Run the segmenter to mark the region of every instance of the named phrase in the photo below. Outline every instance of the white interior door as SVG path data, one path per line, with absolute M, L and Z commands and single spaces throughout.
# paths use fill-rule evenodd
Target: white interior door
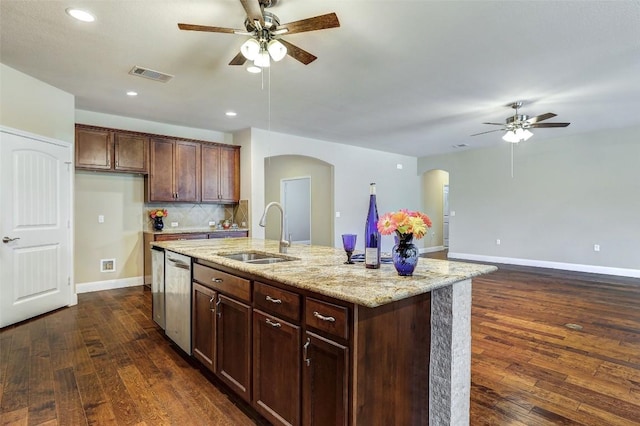
M 443 244 L 444 248 L 449 248 L 449 224 L 450 220 L 449 197 L 449 185 L 444 185 L 443 188 Z
M 71 144 L 3 128 L 0 131 L 0 239 L 0 328 L 50 311 L 72 303 L 71 264 Z
M 311 244 L 311 224 L 310 177 L 303 178 L 283 179 L 281 182 L 281 197 L 285 214 L 284 227 L 285 225 L 285 239 L 291 235 L 292 242 L 303 244 Z

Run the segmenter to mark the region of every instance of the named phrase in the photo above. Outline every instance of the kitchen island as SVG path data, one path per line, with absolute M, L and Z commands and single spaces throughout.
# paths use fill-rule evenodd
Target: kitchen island
M 469 414 L 471 342 L 471 278 L 497 269 L 492 266 L 421 258 L 412 277 L 399 277 L 391 264 L 384 264 L 377 270 L 366 269 L 363 264 L 344 265 L 346 255 L 342 250 L 328 247 L 294 245 L 284 254 L 278 254 L 278 242 L 248 238 L 154 242 L 155 246 L 190 257 L 193 261 L 193 319 L 192 326 L 194 357 L 211 363 L 210 368 L 269 420 L 281 424 L 320 424 L 317 417 L 331 412 L 330 424 L 412 424 L 457 425 L 468 424 Z M 241 359 L 238 353 L 228 351 L 229 343 L 222 345 L 219 339 L 231 330 L 224 328 L 225 309 L 241 307 L 250 317 L 246 333 L 242 334 L 247 368 L 234 376 L 235 364 L 228 358 Z M 208 355 L 197 347 L 202 340 L 211 340 L 201 330 L 203 306 L 218 314 L 217 343 Z M 274 257 L 286 257 L 286 261 L 262 264 L 238 261 L 228 256 L 238 253 L 269 254 Z M 286 393 L 285 402 L 279 402 L 269 395 L 268 386 L 276 386 L 274 393 Z M 289 372 L 270 374 L 267 367 L 276 365 Z M 273 330 L 288 332 L 286 340 L 271 334 Z M 328 374 L 344 378 L 340 383 L 325 380 Z M 265 336 L 279 343 L 275 348 L 265 344 Z

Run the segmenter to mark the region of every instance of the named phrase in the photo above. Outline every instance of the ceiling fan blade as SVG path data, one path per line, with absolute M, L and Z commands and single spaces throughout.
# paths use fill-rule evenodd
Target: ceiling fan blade
M 317 59 L 317 57 L 310 53 L 282 39 L 278 39 L 282 44 L 286 46 L 287 50 L 287 54 L 302 63 L 307 65 Z
M 276 28 L 276 32 L 283 29 L 287 30 L 286 34 L 292 34 L 311 31 L 338 27 L 340 26 L 337 15 L 333 12 L 328 14 L 322 15 L 297 21 L 281 25 Z
M 570 123 L 541 123 L 533 124 L 529 127 L 534 128 L 547 128 L 566 127 L 570 125 Z
M 241 3 L 247 14 L 247 17 L 253 22 L 257 20 L 260 24 L 262 28 L 265 24 L 259 0 L 240 0 Z
M 495 123 L 489 122 L 485 122 L 481 124 L 494 125 L 498 125 L 503 126 L 506 124 L 504 123 Z
M 225 33 L 230 33 L 232 34 L 239 30 L 229 28 L 197 25 L 179 23 L 178 25 L 179 29 L 183 30 L 196 31 L 210 32 Z
M 240 51 L 230 62 L 229 65 L 244 65 L 245 61 L 246 63 L 246 59 L 244 56 Z
M 500 131 L 505 131 L 509 129 L 498 129 L 496 130 L 492 130 L 478 133 L 470 135 L 471 136 L 475 136 L 484 134 L 489 133 Z
M 547 114 L 543 114 L 533 117 L 527 119 L 526 122 L 533 124 L 556 116 L 556 114 L 552 113 L 545 113 Z

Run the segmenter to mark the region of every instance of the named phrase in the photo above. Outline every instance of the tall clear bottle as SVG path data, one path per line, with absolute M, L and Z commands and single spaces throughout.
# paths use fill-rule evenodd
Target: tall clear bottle
M 369 205 L 365 228 L 365 267 L 371 269 L 378 269 L 380 266 L 380 255 L 381 237 L 377 228 L 378 216 L 376 200 L 376 183 L 370 183 L 370 196 Z

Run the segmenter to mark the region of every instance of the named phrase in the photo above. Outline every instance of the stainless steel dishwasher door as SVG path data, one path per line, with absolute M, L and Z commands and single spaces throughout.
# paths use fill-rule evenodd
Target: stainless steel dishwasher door
M 154 321 L 164 330 L 165 328 L 165 257 L 164 250 L 156 247 L 151 248 L 152 268 L 152 280 L 151 284 L 152 300 L 152 316 Z
M 187 256 L 182 255 L 169 251 L 165 251 L 165 331 L 166 335 L 188 354 L 191 355 L 191 258 Z

